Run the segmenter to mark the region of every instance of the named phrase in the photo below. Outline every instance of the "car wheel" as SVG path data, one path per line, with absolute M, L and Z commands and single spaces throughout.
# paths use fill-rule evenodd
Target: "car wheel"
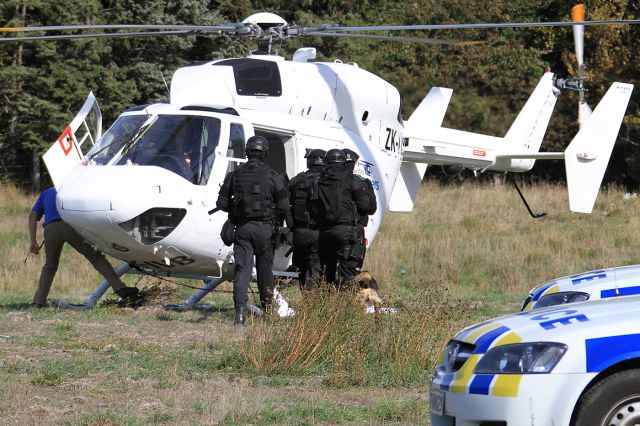
M 583 395 L 579 403 L 578 410 L 576 414 L 574 426 L 632 426 L 640 424 L 640 369 L 622 371 L 610 376 L 596 384 Z

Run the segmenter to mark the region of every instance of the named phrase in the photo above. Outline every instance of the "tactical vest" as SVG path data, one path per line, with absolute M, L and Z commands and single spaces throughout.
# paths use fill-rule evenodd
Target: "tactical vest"
M 249 162 L 237 168 L 234 172 L 233 190 L 234 200 L 234 216 L 240 219 L 249 220 L 271 220 L 275 218 L 275 212 L 273 198 L 273 184 L 271 178 L 271 169 L 267 166 L 261 163 L 256 164 Z
M 318 182 L 321 174 L 308 171 L 300 175 L 292 181 L 290 202 L 292 207 L 292 213 L 294 222 L 296 227 L 315 228 L 318 226 L 316 213 L 313 206 L 318 201 Z
M 351 179 L 347 177 L 344 172 L 325 170 L 321 175 L 318 184 L 318 202 L 316 203 L 318 210 L 318 220 L 321 226 L 330 226 L 336 224 L 356 224 L 356 212 L 351 184 Z

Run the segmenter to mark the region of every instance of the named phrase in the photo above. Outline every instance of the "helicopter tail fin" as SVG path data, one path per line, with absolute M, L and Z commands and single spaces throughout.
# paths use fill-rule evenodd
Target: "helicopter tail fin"
M 411 162 L 405 161 L 402 162 L 400 171 L 396 180 L 389 204 L 389 210 L 393 212 L 400 212 L 407 213 L 412 211 L 422 180 L 427 168 L 427 163 Z M 413 113 L 407 122 L 408 125 L 415 123 L 422 125 L 438 127 L 442 125 L 447 108 L 453 92 L 451 88 L 433 87 L 428 93 Z
M 550 72 L 546 72 L 542 77 L 520 112 L 505 135 L 505 139 L 510 143 L 519 144 L 523 153 L 532 152 L 538 152 L 551 117 L 556 101 L 559 90 L 554 87 L 554 74 Z
M 607 92 L 589 118 L 564 152 L 570 208 L 572 212 L 591 213 L 623 118 L 633 89 L 633 85 L 615 82 Z

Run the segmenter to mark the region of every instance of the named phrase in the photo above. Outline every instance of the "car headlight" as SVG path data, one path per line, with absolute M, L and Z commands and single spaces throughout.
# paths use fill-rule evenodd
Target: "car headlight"
M 536 309 L 570 303 L 574 303 L 589 300 L 590 295 L 588 293 L 573 291 L 569 291 L 563 292 L 554 293 L 542 296 L 535 304 L 533 307 L 534 311 Z
M 567 350 L 567 346 L 561 343 L 545 342 L 537 342 L 533 343 L 522 343 L 506 345 L 493 348 L 486 353 L 479 362 L 474 371 L 475 374 L 542 374 L 551 372 Z
M 444 353 L 444 363 L 446 370 L 455 372 L 459 370 L 470 357 L 475 349 L 475 345 L 459 341 L 453 340 L 446 345 Z

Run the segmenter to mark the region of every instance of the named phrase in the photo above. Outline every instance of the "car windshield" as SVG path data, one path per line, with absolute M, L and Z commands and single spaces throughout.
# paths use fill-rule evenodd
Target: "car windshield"
M 162 167 L 182 177 L 195 184 L 202 185 L 207 183 L 212 169 L 215 149 L 218 143 L 220 135 L 220 120 L 215 118 L 189 115 L 184 116 L 170 115 L 161 115 L 141 132 L 139 137 L 130 144 L 125 146 L 116 164 L 125 164 L 130 163 L 141 165 Z

